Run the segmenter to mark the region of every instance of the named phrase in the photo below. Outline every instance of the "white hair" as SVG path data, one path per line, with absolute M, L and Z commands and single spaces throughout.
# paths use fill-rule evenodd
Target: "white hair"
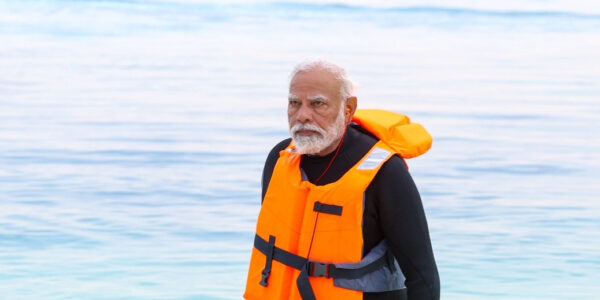
M 344 68 L 334 63 L 328 61 L 317 59 L 319 60 L 307 60 L 302 62 L 295 66 L 290 76 L 291 81 L 298 73 L 312 70 L 316 69 L 320 69 L 325 70 L 332 74 L 335 78 L 341 82 L 340 94 L 343 100 L 345 101 L 350 97 L 354 96 L 354 85 L 348 76 Z

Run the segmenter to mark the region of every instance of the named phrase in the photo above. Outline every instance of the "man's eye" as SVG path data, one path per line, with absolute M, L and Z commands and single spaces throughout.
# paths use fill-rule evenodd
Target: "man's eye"
M 323 101 L 317 100 L 318 101 L 314 101 L 313 104 L 314 106 L 318 107 L 323 105 L 324 103 Z
M 299 101 L 294 100 L 290 100 L 289 103 L 290 106 L 297 106 L 299 105 Z

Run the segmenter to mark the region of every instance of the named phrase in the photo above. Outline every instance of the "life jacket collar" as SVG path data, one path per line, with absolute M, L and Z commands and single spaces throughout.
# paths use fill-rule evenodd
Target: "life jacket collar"
M 431 147 L 433 140 L 431 136 L 423 126 L 417 123 L 411 123 L 409 117 L 403 114 L 377 109 L 357 109 L 351 121 L 356 123 L 374 135 L 391 148 L 403 158 L 411 158 L 419 156 L 427 152 Z

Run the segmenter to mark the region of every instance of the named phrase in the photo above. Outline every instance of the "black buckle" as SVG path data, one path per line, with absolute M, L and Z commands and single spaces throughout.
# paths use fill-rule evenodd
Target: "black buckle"
M 309 261 L 308 264 L 308 270 L 309 276 L 314 277 L 324 277 L 329 278 L 329 272 L 331 264 L 323 263 L 319 262 Z
M 260 280 L 259 284 L 265 287 L 267 287 L 267 280 L 271 272 L 263 270 L 262 273 L 261 282 Z

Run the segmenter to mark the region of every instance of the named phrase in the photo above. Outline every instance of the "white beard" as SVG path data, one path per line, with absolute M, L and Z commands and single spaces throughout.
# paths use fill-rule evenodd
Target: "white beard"
M 308 123 L 302 124 L 297 122 L 290 130 L 290 134 L 293 139 L 296 150 L 297 153 L 304 154 L 316 154 L 340 140 L 345 130 L 344 105 L 341 105 L 341 109 L 333 123 L 328 129 L 324 129 L 315 124 Z M 296 133 L 301 130 L 310 130 L 315 131 L 319 134 L 315 134 L 308 136 L 301 136 Z

